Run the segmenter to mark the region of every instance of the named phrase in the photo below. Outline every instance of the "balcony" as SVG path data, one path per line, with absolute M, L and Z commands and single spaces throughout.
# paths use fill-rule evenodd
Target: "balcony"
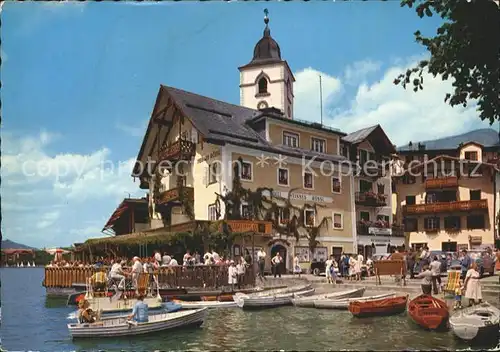
M 357 205 L 372 206 L 377 207 L 386 206 L 387 204 L 387 196 L 384 194 L 376 193 L 369 191 L 371 192 L 356 192 L 355 195 L 355 202 Z
M 426 179 L 425 181 L 425 185 L 426 189 L 434 189 L 449 188 L 458 187 L 458 179 L 455 175 L 450 177 L 440 178 Z
M 173 143 L 174 144 L 166 145 L 162 146 L 159 151 L 158 162 L 170 161 L 189 160 L 195 155 L 195 145 L 193 142 L 186 140 L 180 139 Z
M 252 220 L 227 220 L 226 222 L 228 226 L 230 231 L 236 233 L 246 233 L 244 232 L 252 233 L 256 233 L 268 235 L 272 235 L 272 222 L 268 221 Z M 220 231 L 223 231 L 223 224 L 221 224 Z
M 442 203 L 419 204 L 413 205 L 407 205 L 403 206 L 403 214 L 427 214 L 434 213 L 457 212 L 465 212 L 473 210 L 488 210 L 488 204 L 486 199 L 482 200 L 478 200 L 458 201 Z
M 359 221 L 357 224 L 357 235 L 374 236 L 381 236 L 404 237 L 405 235 L 403 226 L 398 225 L 394 224 L 392 226 L 388 223 L 384 221 L 378 221 L 373 222 L 367 221 Z
M 159 196 L 156 201 L 156 204 L 160 205 L 167 204 L 173 202 L 180 201 L 182 195 L 191 201 L 194 201 L 194 188 L 190 187 L 179 187 L 175 188 L 165 191 L 161 192 Z

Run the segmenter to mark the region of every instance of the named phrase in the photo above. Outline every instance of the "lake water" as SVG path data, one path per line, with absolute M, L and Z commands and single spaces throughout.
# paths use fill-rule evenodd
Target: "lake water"
M 85 340 L 71 341 L 66 327 L 68 314 L 75 310 L 75 307 L 67 307 L 65 299 L 46 299 L 45 290 L 41 285 L 44 272 L 43 268 L 1 268 L 0 273 L 2 284 L 2 324 L 0 330 L 3 348 L 12 351 L 36 350 L 41 351 L 150 350 L 190 350 L 194 351 L 217 350 L 336 350 L 344 349 L 359 350 L 427 350 L 431 349 L 448 350 L 467 348 L 465 344 L 455 339 L 450 332 L 440 333 L 424 331 L 411 322 L 405 314 L 398 316 L 361 319 L 353 318 L 349 312 L 288 307 L 252 312 L 243 311 L 239 309 L 211 310 L 202 328 L 159 333 L 140 337 Z

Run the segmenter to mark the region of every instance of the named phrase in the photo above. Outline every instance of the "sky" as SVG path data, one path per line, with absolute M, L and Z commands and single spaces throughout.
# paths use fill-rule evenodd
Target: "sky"
M 1 54 L 2 104 L 2 238 L 37 247 L 65 246 L 101 235 L 101 228 L 124 197 L 146 195 L 130 175 L 161 83 L 239 105 L 239 67 L 251 61 L 254 46 L 263 35 L 263 9 L 268 8 L 271 33 L 295 75 L 295 118 L 320 122 L 319 75 L 322 75 L 324 124 L 349 132 L 380 123 L 394 144 L 399 145 L 457 134 L 490 125 L 479 120 L 475 106 L 452 108 L 442 102 L 452 83 L 426 74 L 422 92 L 407 91 L 391 83 L 397 75 L 428 55 L 414 40 L 413 34 L 418 28 L 425 34 L 433 34 L 439 25 L 438 18 L 420 19 L 412 9 L 401 8 L 398 1 L 270 3 L 266 2 L 222 3 L 178 2 L 174 3 L 40 2 L 6 3 L 2 10 Z

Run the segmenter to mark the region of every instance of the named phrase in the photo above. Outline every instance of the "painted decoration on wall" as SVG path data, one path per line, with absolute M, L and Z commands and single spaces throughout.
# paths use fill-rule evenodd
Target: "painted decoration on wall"
M 317 247 L 316 249 L 315 247 L 314 254 L 313 259 L 315 259 L 317 261 L 326 261 L 328 257 L 328 251 L 327 247 Z
M 233 255 L 236 256 L 240 256 L 241 254 L 241 250 L 239 249 L 241 249 L 240 245 L 235 244 L 233 247 Z
M 309 263 L 310 261 L 310 251 L 308 247 L 304 247 L 296 246 L 294 249 L 295 252 L 295 256 L 298 256 L 300 264 L 301 263 Z

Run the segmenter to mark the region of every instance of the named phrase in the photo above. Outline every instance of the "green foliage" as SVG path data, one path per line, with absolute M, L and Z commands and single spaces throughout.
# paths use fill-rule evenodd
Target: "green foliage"
M 431 56 L 429 60 L 423 60 L 415 67 L 398 76 L 394 81 L 395 85 L 400 85 L 404 88 L 413 86 L 414 91 L 422 90 L 424 86 L 423 73 L 426 70 L 434 76 L 441 75 L 443 80 L 454 79 L 452 84 L 454 91 L 446 94 L 443 100 L 452 106 L 461 105 L 466 107 L 468 102 L 477 101 L 481 120 L 488 120 L 491 124 L 500 119 L 500 8 L 493 0 L 474 0 L 470 2 L 463 0 L 401 0 L 401 6 L 414 7 L 419 18 L 430 17 L 436 14 L 443 19 L 443 24 L 438 28 L 435 37 L 424 37 L 420 31 L 415 32 L 415 40 L 427 49 Z

